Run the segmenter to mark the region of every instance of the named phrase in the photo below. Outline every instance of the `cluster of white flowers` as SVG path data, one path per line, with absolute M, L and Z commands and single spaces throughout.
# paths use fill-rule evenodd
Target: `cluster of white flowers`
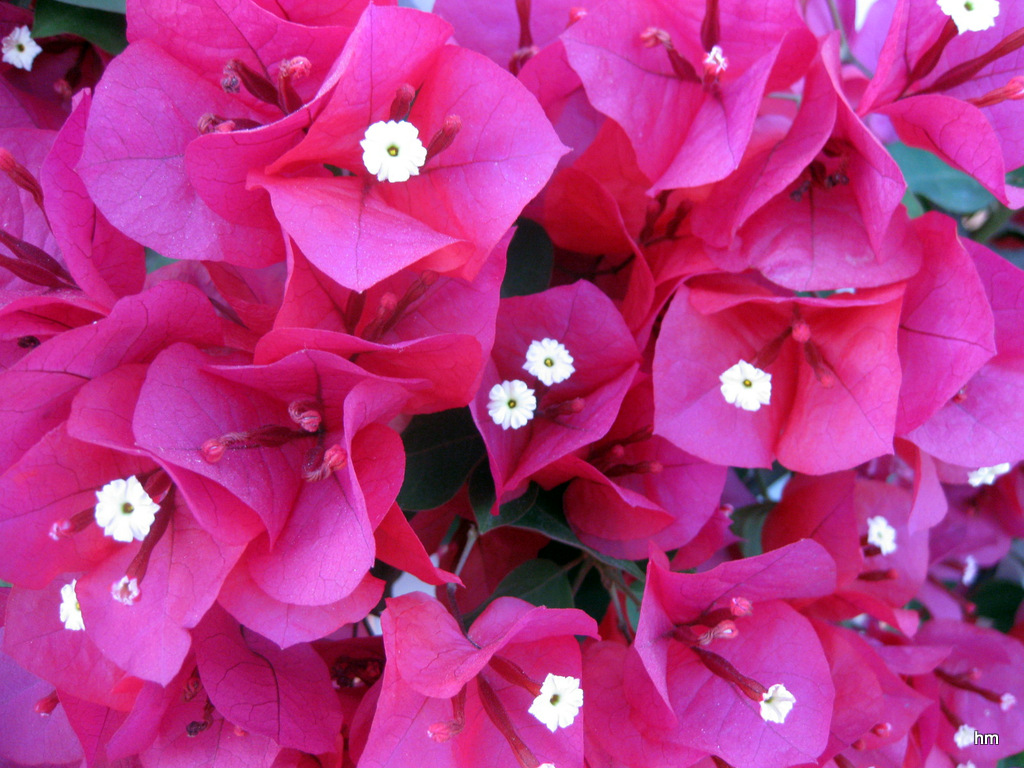
M 537 405 L 535 391 L 529 388 L 525 382 L 517 379 L 504 381 L 493 386 L 489 393 L 488 412 L 494 423 L 505 429 L 517 429 L 525 425 L 533 418 Z M 563 344 L 554 339 L 533 340 L 527 350 L 523 369 L 547 386 L 565 381 L 575 372 L 574 359 Z
M 721 392 L 726 402 L 744 410 L 753 412 L 759 410 L 762 405 L 769 405 L 771 396 L 771 375 L 742 359 L 720 375 Z

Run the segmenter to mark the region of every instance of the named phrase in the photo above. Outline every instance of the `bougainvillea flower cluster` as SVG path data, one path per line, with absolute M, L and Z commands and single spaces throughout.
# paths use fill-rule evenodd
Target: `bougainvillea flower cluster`
M 867 11 L 851 0 L 593 0 L 436 0 L 430 13 L 385 0 L 128 0 L 125 38 L 90 10 L 65 29 L 50 3 L 0 5 L 0 672 L 0 765 L 18 767 L 505 768 L 993 768 L 1024 747 L 1024 397 L 1024 218 L 1024 5 L 1007 1 L 879 0 Z

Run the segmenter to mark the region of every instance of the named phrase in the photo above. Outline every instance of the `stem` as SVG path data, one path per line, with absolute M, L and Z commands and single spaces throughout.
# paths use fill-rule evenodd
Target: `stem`
M 972 235 L 973 239 L 979 242 L 986 243 L 1001 232 L 1015 212 L 1006 206 L 1000 203 L 987 219 Z
M 867 77 L 870 78 L 874 75 L 852 52 L 849 46 L 847 35 L 835 0 L 827 0 L 833 24 L 840 34 L 841 54 L 841 62 L 852 64 Z

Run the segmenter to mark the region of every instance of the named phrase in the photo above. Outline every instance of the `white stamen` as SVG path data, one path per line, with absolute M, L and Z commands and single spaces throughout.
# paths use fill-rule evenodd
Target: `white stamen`
M 395 183 L 408 181 L 413 176 L 418 175 L 421 167 L 425 164 L 427 151 L 418 136 L 418 129 L 409 122 L 390 120 L 386 122 L 380 121 L 370 125 L 360 143 L 363 150 L 363 163 L 369 173 L 376 175 L 378 180 Z
M 546 338 L 540 341 L 532 341 L 526 353 L 526 363 L 522 366 L 526 371 L 537 378 L 547 386 L 565 381 L 576 371 L 573 365 L 574 359 L 565 346 L 553 339 Z
M 868 529 L 867 537 L 868 543 L 879 548 L 882 555 L 887 555 L 895 552 L 897 548 L 896 541 L 896 531 L 888 522 L 884 516 L 879 515 L 867 519 Z
M 130 542 L 134 540 L 143 540 L 148 533 L 160 508 L 147 493 L 137 478 L 133 475 L 126 479 L 115 479 L 96 492 L 95 519 L 97 524 L 103 528 L 105 534 L 120 542 Z
M 84 622 L 79 602 L 77 598 L 76 589 L 77 579 L 61 587 L 61 597 L 62 601 L 59 610 L 59 616 L 66 629 L 78 631 L 85 629 Z
M 773 722 L 782 725 L 796 701 L 795 697 L 781 683 L 772 685 L 763 695 L 760 704 L 760 715 L 767 722 Z
M 959 35 L 969 31 L 982 31 L 994 26 L 995 20 L 999 14 L 1000 8 L 998 0 L 936 0 L 943 13 L 952 18 L 957 27 Z
M 34 60 L 38 54 L 42 52 L 42 49 L 31 36 L 28 26 L 19 26 L 2 39 L 3 61 L 23 70 L 31 71 Z
M 744 410 L 753 412 L 759 410 L 762 405 L 769 405 L 771 396 L 771 375 L 757 368 L 742 359 L 720 375 L 721 392 L 726 402 Z
M 583 705 L 583 691 L 579 686 L 580 680 L 573 677 L 553 675 L 549 673 L 542 684 L 539 695 L 535 698 L 528 711 L 552 732 L 571 725 Z
M 489 393 L 488 412 L 494 423 L 506 430 L 510 428 L 518 429 L 525 425 L 533 418 L 537 403 L 534 393 L 522 380 L 507 380 L 493 386 Z

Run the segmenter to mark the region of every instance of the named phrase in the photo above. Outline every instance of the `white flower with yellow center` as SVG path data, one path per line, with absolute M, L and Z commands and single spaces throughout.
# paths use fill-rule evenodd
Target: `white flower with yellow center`
M 720 375 L 721 392 L 726 402 L 744 410 L 753 412 L 759 410 L 762 405 L 769 405 L 771 396 L 771 375 L 757 368 L 742 359 Z
M 115 479 L 96 492 L 95 522 L 104 529 L 105 534 L 120 542 L 130 542 L 134 540 L 143 540 L 148 533 L 160 508 L 147 493 L 137 478 L 133 475 L 126 479 Z
M 368 172 L 376 175 L 379 181 L 404 182 L 418 174 L 421 167 L 425 164 L 427 151 L 418 136 L 418 129 L 408 121 L 377 121 L 366 130 L 364 139 L 359 142 L 363 152 L 362 160 Z
M 529 713 L 542 723 L 553 733 L 560 727 L 568 727 L 573 723 L 583 704 L 583 694 L 579 679 L 567 676 L 559 676 L 549 673 L 541 686 L 540 692 L 529 708 Z
M 539 341 L 535 340 L 531 342 L 526 353 L 526 363 L 522 366 L 527 372 L 534 376 L 547 386 L 565 381 L 576 371 L 573 365 L 574 359 L 563 344 L 553 339 L 546 338 Z
M 62 601 L 59 610 L 59 616 L 66 629 L 78 631 L 85 629 L 81 608 L 77 598 L 76 589 L 77 579 L 61 587 L 61 597 Z
M 796 701 L 795 697 L 781 683 L 772 685 L 763 695 L 760 704 L 760 716 L 767 722 L 773 722 L 782 725 Z
M 524 426 L 533 418 L 537 405 L 533 390 L 527 387 L 526 383 L 520 380 L 507 381 L 494 385 L 489 392 L 488 412 L 494 423 L 506 430 L 510 428 L 518 429 Z
M 896 531 L 888 522 L 884 516 L 879 515 L 867 519 L 868 528 L 867 539 L 869 544 L 876 546 L 880 550 L 882 555 L 888 555 L 896 551 L 897 547 L 896 542 Z
M 38 54 L 42 52 L 42 49 L 31 36 L 28 26 L 18 26 L 2 39 L 3 61 L 23 70 L 31 71 L 34 60 Z
M 982 31 L 994 26 L 995 20 L 999 14 L 1000 8 L 998 0 L 936 0 L 943 13 L 952 18 L 960 34 L 970 31 Z
M 992 485 L 998 477 L 1009 472 L 1012 466 L 1007 462 L 1005 462 L 994 466 L 982 467 L 968 473 L 968 482 L 973 487 L 979 487 L 983 485 Z

